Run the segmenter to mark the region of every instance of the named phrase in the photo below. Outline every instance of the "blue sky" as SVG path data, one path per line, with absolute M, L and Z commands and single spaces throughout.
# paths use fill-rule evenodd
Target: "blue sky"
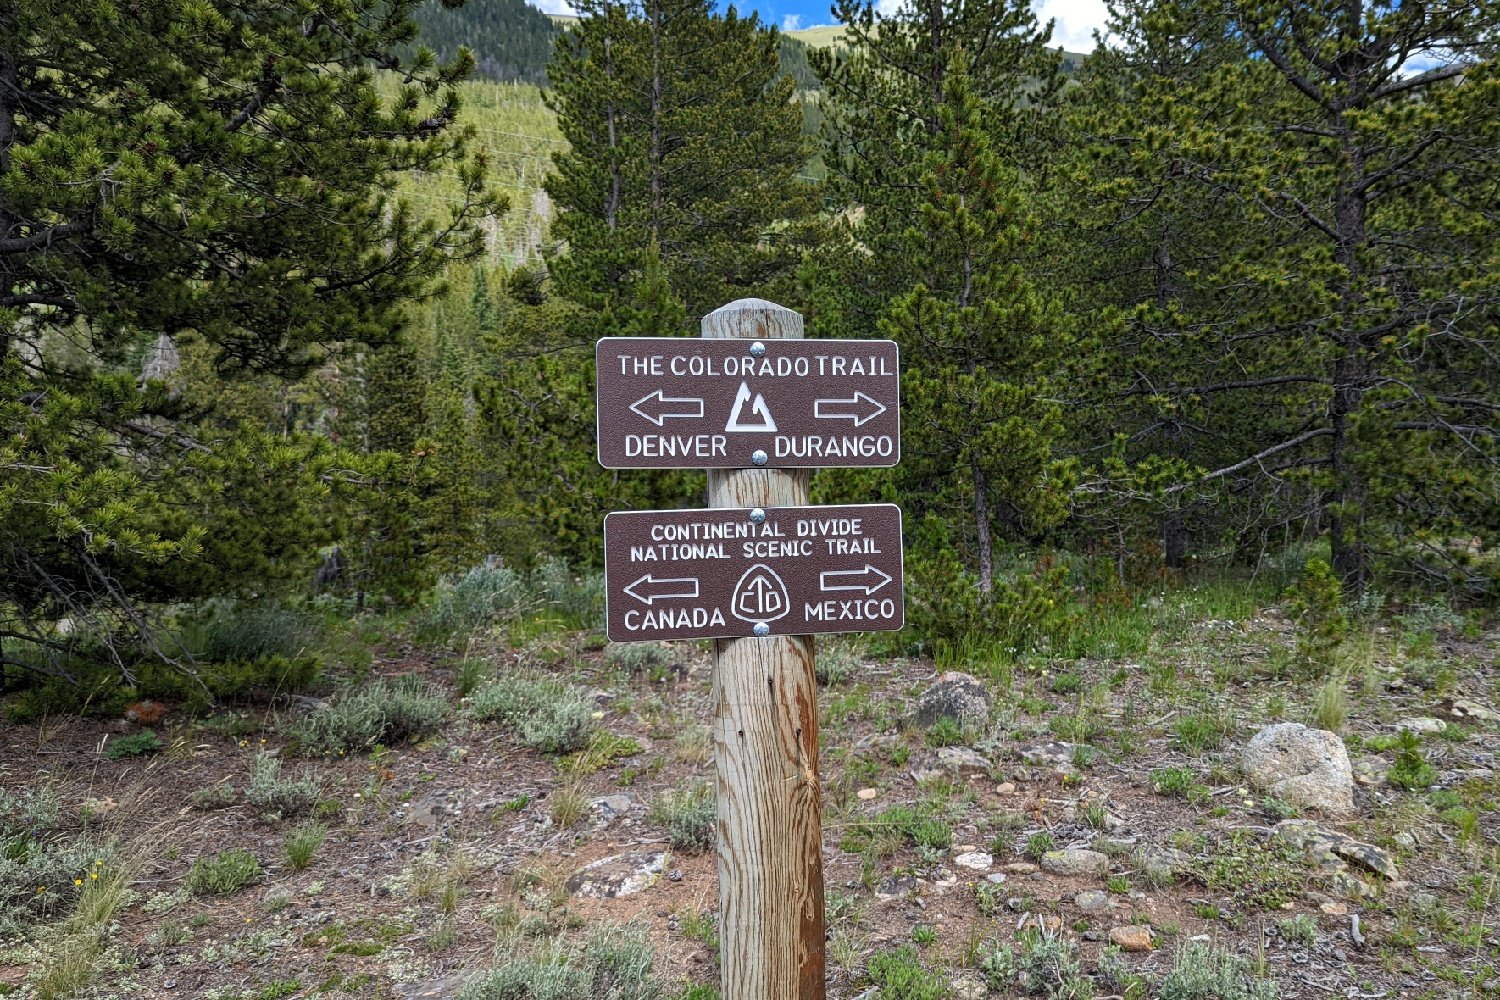
M 1106 10 L 1103 0 L 1033 0 L 1039 20 L 1055 20 L 1053 42 L 1071 51 L 1089 51 L 1093 50 L 1092 31 L 1103 26 Z M 763 20 L 791 30 L 832 23 L 828 0 L 740 0 L 736 5 L 743 11 L 756 10 Z M 528 0 L 547 12 L 569 13 L 568 0 Z M 894 8 L 898 0 L 878 0 L 878 6 Z

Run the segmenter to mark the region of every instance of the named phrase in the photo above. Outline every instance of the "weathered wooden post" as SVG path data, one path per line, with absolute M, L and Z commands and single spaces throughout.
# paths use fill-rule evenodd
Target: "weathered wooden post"
M 904 620 L 901 512 L 894 504 L 806 505 L 808 478 L 819 467 L 891 467 L 899 461 L 899 351 L 893 342 L 836 339 L 805 341 L 800 314 L 762 299 L 732 301 L 703 319 L 702 338 L 602 338 L 596 346 L 598 458 L 604 468 L 706 468 L 708 475 L 708 509 L 610 512 L 604 522 L 606 632 L 613 642 L 714 639 L 714 691 L 722 994 L 725 1000 L 821 1000 L 824 996 L 824 923 L 814 634 L 902 629 Z
M 824 891 L 821 846 L 821 797 L 814 639 L 809 635 L 714 639 L 713 690 L 716 769 L 721 983 L 724 1000 L 821 1000 L 825 995 Z M 757 508 L 807 505 L 809 469 L 707 469 L 709 508 Z M 703 338 L 802 339 L 802 316 L 796 312 L 762 299 L 744 299 L 729 303 L 702 319 Z

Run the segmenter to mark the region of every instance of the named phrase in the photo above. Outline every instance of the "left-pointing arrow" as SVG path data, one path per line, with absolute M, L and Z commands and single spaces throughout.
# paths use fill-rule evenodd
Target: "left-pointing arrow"
M 658 389 L 638 400 L 630 406 L 631 410 L 660 428 L 668 418 L 701 418 L 704 414 L 704 401 L 700 398 L 680 398 L 666 397 L 662 391 Z
M 699 579 L 693 578 L 658 579 L 647 573 L 624 588 L 625 593 L 650 606 L 654 600 L 681 598 L 695 598 L 699 596 Z

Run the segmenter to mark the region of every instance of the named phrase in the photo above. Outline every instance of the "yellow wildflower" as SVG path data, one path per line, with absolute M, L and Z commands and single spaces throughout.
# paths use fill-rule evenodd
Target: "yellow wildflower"
M 83 880 L 81 879 L 74 879 L 74 886 L 80 886 L 83 884 Z

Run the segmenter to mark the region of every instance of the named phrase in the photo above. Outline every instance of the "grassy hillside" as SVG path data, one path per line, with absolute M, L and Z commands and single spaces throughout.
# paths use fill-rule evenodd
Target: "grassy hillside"
M 817 26 L 785 33 L 790 37 L 799 41 L 810 48 L 827 48 L 845 44 L 845 29 L 843 25 L 834 24 Z M 1075 71 L 1086 57 L 1085 53 L 1063 51 L 1062 54 L 1069 73 Z
M 480 80 L 461 84 L 463 106 L 460 120 L 475 127 L 479 144 L 489 160 L 491 182 L 510 198 L 510 211 L 488 224 L 491 261 L 509 266 L 534 257 L 545 231 L 548 212 L 539 187 L 550 166 L 552 152 L 564 145 L 553 114 L 543 103 L 539 86 L 521 83 L 499 83 Z M 423 212 L 440 213 L 460 196 L 461 186 L 456 174 L 440 173 L 402 179 L 398 191 Z M 395 78 L 387 76 L 382 86 L 388 97 L 398 88 Z

